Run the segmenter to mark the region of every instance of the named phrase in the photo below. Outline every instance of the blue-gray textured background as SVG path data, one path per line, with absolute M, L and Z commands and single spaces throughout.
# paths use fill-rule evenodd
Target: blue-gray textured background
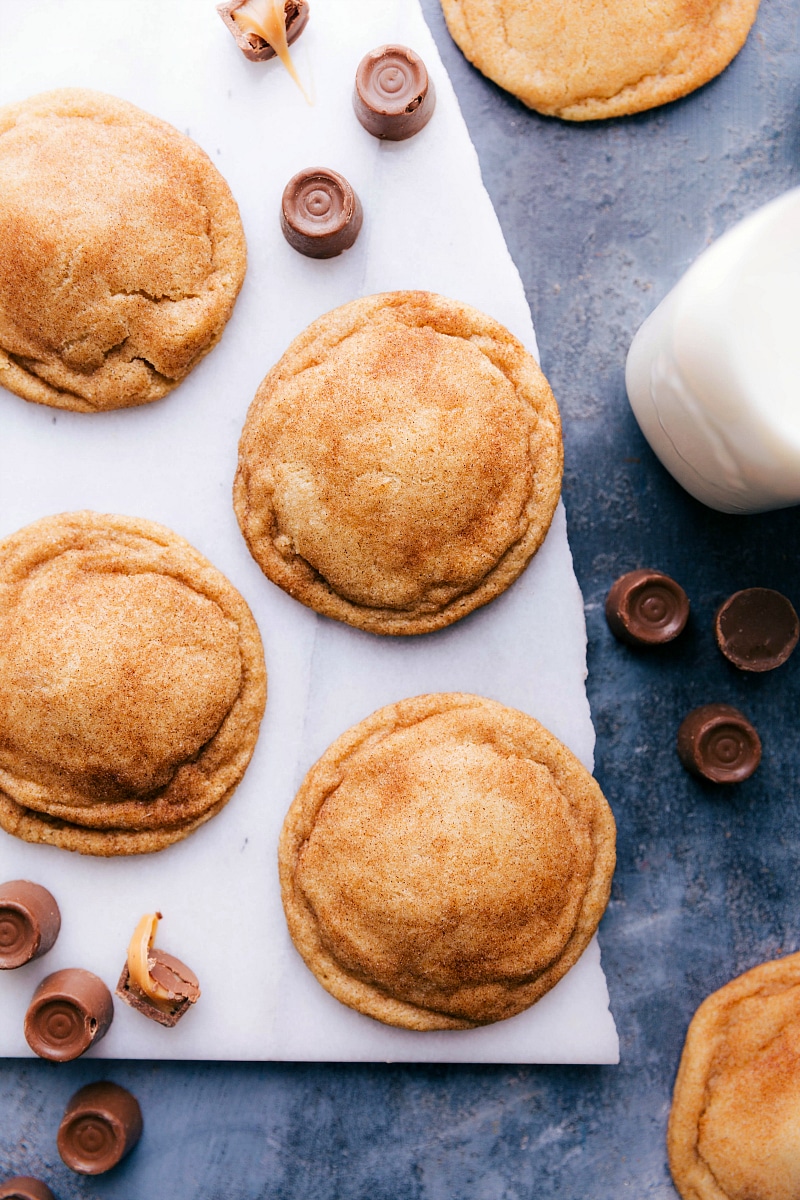
M 675 1199 L 665 1161 L 664 1133 L 673 1079 L 688 1020 L 702 997 L 742 970 L 800 945 L 797 858 L 800 653 L 772 675 L 748 678 L 727 665 L 714 646 L 710 620 L 718 603 L 737 588 L 760 584 L 783 590 L 800 608 L 800 509 L 746 519 L 716 514 L 688 498 L 661 468 L 639 434 L 625 399 L 623 374 L 626 351 L 638 325 L 703 247 L 736 219 L 800 181 L 800 16 L 793 0 L 765 0 L 745 48 L 724 75 L 681 102 L 634 117 L 584 125 L 565 124 L 533 114 L 474 71 L 451 43 L 436 0 L 422 0 L 478 150 L 486 182 L 530 300 L 545 369 L 562 408 L 566 444 L 565 499 L 576 569 L 585 597 L 589 638 L 589 693 L 598 735 L 596 773 L 614 808 L 619 830 L 619 859 L 611 904 L 600 929 L 601 945 L 622 1046 L 621 1066 L 601 1068 L 106 1064 L 0 1063 L 0 1180 L 14 1173 L 40 1174 L 62 1200 L 81 1197 L 129 1200 L 474 1200 Z M 66 1101 L 76 1086 L 108 1076 L 138 1094 L 147 1127 L 139 1149 L 114 1172 L 94 1180 L 74 1176 L 59 1162 L 54 1135 Z M 764 760 L 754 779 L 730 791 L 705 786 L 684 775 L 674 752 L 675 729 L 687 709 L 712 699 L 735 703 L 751 716 L 763 736 Z M 604 595 L 617 574 L 644 564 L 665 570 L 683 582 L 693 605 L 691 627 L 672 649 L 640 654 L 614 643 L 603 618 Z

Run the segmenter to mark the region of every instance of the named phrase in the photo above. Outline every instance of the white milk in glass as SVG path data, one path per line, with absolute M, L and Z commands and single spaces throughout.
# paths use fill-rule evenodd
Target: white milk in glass
M 626 380 L 629 400 L 642 431 L 664 465 L 691 494 L 714 509 L 734 513 L 758 512 L 800 503 L 800 189 L 794 189 L 771 202 L 733 227 L 703 253 L 640 328 L 628 354 Z

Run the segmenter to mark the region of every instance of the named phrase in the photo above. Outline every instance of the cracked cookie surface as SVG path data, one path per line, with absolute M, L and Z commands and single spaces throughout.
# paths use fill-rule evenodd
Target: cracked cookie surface
M 519 576 L 545 537 L 559 498 L 562 467 L 561 425 L 553 393 L 534 359 L 502 325 L 469 306 L 427 292 L 403 291 L 365 297 L 322 316 L 298 336 L 262 383 L 251 406 L 241 439 L 233 503 L 251 553 L 267 576 L 296 599 L 323 614 L 378 634 L 418 634 L 445 627 L 500 594 Z
M 279 866 L 284 908 L 293 942 L 320 983 L 341 1002 L 385 1023 L 417 1030 L 467 1029 L 510 1017 L 530 1006 L 554 986 L 578 960 L 593 935 L 607 904 L 615 860 L 615 823 L 599 785 L 569 750 L 531 716 L 478 696 L 452 693 L 420 696 L 385 707 L 342 735 L 310 770 L 288 812 L 279 842 Z
M 161 398 L 179 383 L 220 338 L 242 284 L 246 263 L 246 247 L 238 208 L 225 181 L 202 149 L 172 126 L 115 97 L 82 89 L 63 89 L 0 108 L 0 384 L 28 400 L 75 411 L 92 412 L 144 404 Z
M 223 808 L 243 775 L 254 748 L 266 699 L 266 676 L 260 635 L 247 605 L 233 585 L 192 546 L 166 528 L 144 519 L 80 512 L 45 518 L 0 541 L 0 827 L 21 838 L 103 857 L 156 851 L 184 837 Z
M 659 0 L 644 4 L 639 0 L 441 0 L 450 33 L 466 57 L 484 74 L 538 112 L 575 121 L 607 118 L 641 111 L 679 98 L 717 76 L 741 49 L 756 15 L 759 0 Z
M 800 1144 L 797 1137 L 800 1118 L 800 952 L 756 967 L 728 983 L 701 1004 L 691 1022 L 678 1071 L 668 1129 L 669 1164 L 675 1184 L 683 1200 L 792 1200 L 800 1194 Z

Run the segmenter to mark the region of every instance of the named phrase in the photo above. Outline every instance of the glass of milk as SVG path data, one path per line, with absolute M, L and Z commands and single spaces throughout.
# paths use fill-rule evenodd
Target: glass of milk
M 647 440 L 666 468 L 692 495 L 716 510 L 734 513 L 758 512 L 800 503 L 800 187 L 782 195 L 734 226 L 705 251 L 638 330 L 627 358 L 626 383 L 631 407 Z

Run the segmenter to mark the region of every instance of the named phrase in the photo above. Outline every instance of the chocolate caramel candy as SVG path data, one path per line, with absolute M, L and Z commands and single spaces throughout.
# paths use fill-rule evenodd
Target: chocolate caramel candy
M 32 1177 L 15 1177 L 0 1185 L 0 1200 L 56 1200 L 52 1191 L 45 1183 Z
M 738 591 L 726 600 L 716 613 L 714 627 L 717 644 L 727 659 L 742 671 L 763 672 L 776 668 L 787 660 L 797 645 L 800 634 L 800 624 L 797 613 L 789 600 L 777 591 L 758 587 Z
M 54 898 L 44 887 L 28 881 L 16 880 L 0 885 L 0 969 L 14 969 L 49 952 L 59 935 L 61 921 L 59 908 Z
M 353 97 L 353 105 L 358 120 L 371 135 L 384 140 L 400 141 L 411 137 L 420 131 L 430 120 L 435 106 L 435 90 L 422 60 L 412 49 L 399 45 L 384 45 L 373 50 L 363 57 L 357 69 Z
M 251 61 L 263 61 L 276 57 L 276 50 L 264 36 L 257 32 L 256 26 L 261 26 L 263 19 L 262 10 L 272 3 L 272 0 L 230 0 L 217 6 L 217 11 L 232 34 L 240 51 Z M 304 30 L 309 18 L 309 6 L 307 0 L 285 0 L 284 7 L 286 40 L 288 45 L 292 45 Z M 243 10 L 252 11 L 254 15 L 252 23 L 253 28 L 246 30 L 246 23 L 233 17 L 235 12 Z
M 354 244 L 362 225 L 363 213 L 359 199 L 348 181 L 337 172 L 323 168 L 309 168 L 298 173 L 289 182 L 283 192 L 281 211 L 281 228 L 286 239 L 293 248 L 308 257 L 323 259 L 337 256 Z
M 683 589 L 666 574 L 651 569 L 639 569 L 621 576 L 612 586 L 606 599 L 605 612 L 608 624 L 613 634 L 619 639 L 635 646 L 648 646 L 664 644 L 676 638 L 686 626 L 690 608 L 689 601 Z
M 39 1056 L 55 1062 L 66 1062 L 77 1058 L 105 1035 L 113 1019 L 113 1000 L 107 987 L 97 976 L 83 969 L 67 969 L 56 972 L 45 978 L 36 990 L 25 1017 L 24 1030 L 29 1046 Z
M 129 968 L 126 961 L 115 994 L 136 1011 L 166 1027 L 174 1027 L 200 996 L 199 981 L 190 968 L 176 958 L 159 949 L 150 950 L 149 973 L 152 979 L 170 994 L 170 999 L 161 1001 L 149 997 L 131 981 Z
M 751 723 L 739 710 L 726 704 L 712 703 L 698 708 L 689 713 L 680 726 L 677 737 L 678 754 L 684 767 L 692 773 L 715 783 L 736 783 L 747 779 L 754 773 L 761 760 L 761 743 L 757 732 Z
M 103 1081 L 84 1086 L 75 1093 L 68 1103 L 57 1134 L 57 1146 L 61 1158 L 70 1169 L 80 1174 L 95 1175 L 105 1173 L 119 1163 L 135 1146 L 141 1137 L 143 1126 L 141 1110 L 137 1100 L 130 1092 L 113 1082 Z

